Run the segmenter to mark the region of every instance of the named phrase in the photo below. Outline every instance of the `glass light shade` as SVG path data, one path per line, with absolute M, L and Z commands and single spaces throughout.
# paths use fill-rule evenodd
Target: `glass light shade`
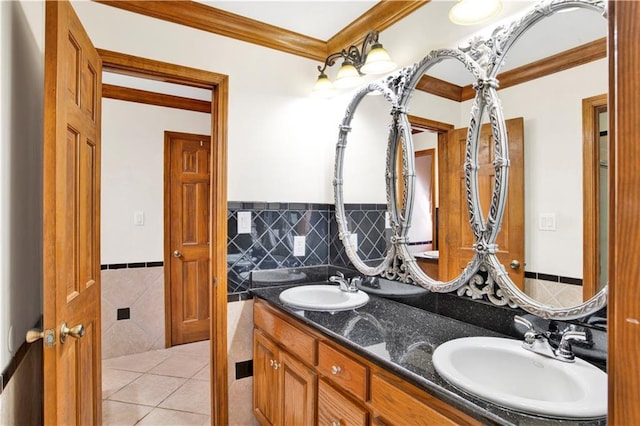
M 472 25 L 480 23 L 498 14 L 502 9 L 502 0 L 459 0 L 459 2 L 450 9 L 449 18 L 453 23 L 460 25 Z
M 361 78 L 360 74 L 353 64 L 349 62 L 345 61 L 338 72 L 335 80 L 334 85 L 339 88 L 349 88 L 357 86 L 361 83 Z
M 365 74 L 382 74 L 391 71 L 396 68 L 396 64 L 391 59 L 387 51 L 379 43 L 373 45 L 371 50 L 368 54 L 365 63 L 361 68 L 361 71 Z
M 316 97 L 320 97 L 325 98 L 329 97 L 335 94 L 335 88 L 333 84 L 325 74 L 321 73 L 318 78 L 312 90 L 312 95 Z

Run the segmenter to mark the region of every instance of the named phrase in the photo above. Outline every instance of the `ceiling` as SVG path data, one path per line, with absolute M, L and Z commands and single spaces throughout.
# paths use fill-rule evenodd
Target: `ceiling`
M 287 0 L 283 1 L 263 0 L 246 1 L 242 0 L 196 0 L 197 2 L 325 41 L 334 36 L 379 2 L 369 0 Z M 589 10 L 577 9 L 567 13 L 560 13 L 545 19 L 526 32 L 509 55 L 501 71 L 510 70 L 606 36 L 607 32 L 606 20 Z M 437 28 L 437 35 L 442 38 L 442 45 L 432 46 L 417 56 L 402 52 L 398 62 L 400 67 L 418 60 L 432 48 L 457 47 L 485 28 L 494 28 L 499 25 L 510 22 L 539 2 L 530 0 L 505 0 L 500 14 L 488 22 L 473 26 L 460 26 L 448 21 L 448 11 L 458 0 L 432 0 L 398 23 L 406 27 L 402 29 L 405 40 L 419 39 L 424 40 L 433 38 L 434 32 L 429 32 L 426 28 Z M 468 74 L 456 64 L 446 64 L 433 71 L 432 75 L 458 85 L 469 85 Z M 383 33 L 381 40 L 387 46 L 387 34 Z M 389 49 L 395 60 L 394 50 Z
M 489 30 L 499 25 L 510 22 L 537 3 L 530 0 L 505 0 L 501 14 L 487 23 L 473 26 L 461 26 L 451 23 L 448 18 L 448 11 L 457 0 L 431 0 L 382 34 L 381 39 L 399 66 L 408 65 L 418 60 L 432 49 L 446 47 L 457 47 L 480 32 L 487 37 Z M 262 0 L 195 0 L 199 3 L 325 41 L 330 39 L 378 3 L 377 1 L 357 0 L 327 1 L 323 0 L 290 0 L 284 1 Z M 581 9 L 565 13 L 560 13 L 545 19 L 526 32 L 509 54 L 502 71 L 521 66 L 605 36 L 607 32 L 606 20 L 591 11 Z M 429 72 L 433 76 L 461 86 L 469 84 L 469 73 L 454 61 L 447 61 Z M 193 98 L 207 99 L 208 94 L 190 93 Z M 119 81 L 124 85 L 132 85 Z
M 200 3 L 269 24 L 325 41 L 329 39 L 375 5 L 377 1 L 368 1 L 362 0 L 352 1 L 326 1 L 322 0 L 288 1 L 255 0 L 251 1 L 225 0 L 221 1 L 195 0 Z

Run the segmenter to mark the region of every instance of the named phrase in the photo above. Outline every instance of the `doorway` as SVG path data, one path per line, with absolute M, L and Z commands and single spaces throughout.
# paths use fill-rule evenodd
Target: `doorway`
M 207 109 L 203 102 L 169 96 L 159 97 L 133 91 L 109 88 L 108 96 L 116 99 L 129 100 L 133 97 L 140 102 L 156 105 L 173 106 L 178 105 L 185 109 L 211 112 L 210 172 L 209 227 L 209 242 L 207 251 L 210 267 L 207 274 L 207 281 L 210 290 L 209 309 L 210 349 L 212 424 L 225 424 L 227 420 L 227 398 L 226 307 L 227 300 L 226 269 L 226 132 L 228 93 L 228 77 L 223 75 L 114 52 L 98 49 L 105 71 L 211 90 L 212 98 Z

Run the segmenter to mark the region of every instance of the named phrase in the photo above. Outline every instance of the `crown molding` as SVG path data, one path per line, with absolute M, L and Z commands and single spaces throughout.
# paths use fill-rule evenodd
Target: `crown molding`
M 153 92 L 147 91 L 121 86 L 106 84 L 102 84 L 102 97 L 112 99 L 147 104 L 152 105 L 205 113 L 211 113 L 211 101 L 206 101 Z
M 367 33 L 373 30 L 382 31 L 404 18 L 432 0 L 401 1 L 393 0 L 382 0 L 362 15 L 357 18 L 327 41 L 327 49 L 328 53 L 338 52 L 352 45 L 356 45 L 364 41 Z
M 151 17 L 259 45 L 310 59 L 324 62 L 329 53 L 340 50 L 344 47 L 360 43 L 371 29 L 382 31 L 410 14 L 431 0 L 403 1 L 383 0 L 355 20 L 328 41 L 321 40 L 215 8 L 198 2 L 170 0 L 166 1 L 104 0 L 94 0 L 95 2 Z
M 505 72 L 498 75 L 499 90 L 507 88 L 591 62 L 606 58 L 607 54 L 607 42 L 605 37 L 585 44 Z M 476 93 L 471 84 L 463 87 L 424 74 L 416 86 L 416 89 L 438 96 L 459 102 L 473 99 Z
M 311 59 L 324 61 L 327 55 L 327 45 L 324 41 L 225 11 L 192 1 L 180 1 L 170 0 L 166 1 L 94 0 L 99 3 L 147 16 L 190 27 L 216 34 L 229 37 Z

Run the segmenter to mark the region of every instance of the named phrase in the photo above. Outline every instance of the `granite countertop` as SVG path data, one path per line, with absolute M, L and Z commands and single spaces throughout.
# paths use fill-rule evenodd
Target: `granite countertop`
M 369 304 L 355 310 L 332 313 L 297 310 L 279 302 L 279 293 L 293 285 L 257 288 L 251 290 L 254 296 L 264 300 L 281 310 L 293 315 L 296 319 L 317 330 L 356 353 L 423 389 L 451 405 L 488 424 L 519 425 L 606 425 L 606 419 L 587 421 L 573 421 L 549 419 L 519 413 L 479 399 L 455 388 L 439 376 L 435 370 L 431 358 L 433 350 L 439 345 L 449 340 L 463 337 L 480 336 L 509 337 L 498 333 L 447 317 L 370 294 Z

